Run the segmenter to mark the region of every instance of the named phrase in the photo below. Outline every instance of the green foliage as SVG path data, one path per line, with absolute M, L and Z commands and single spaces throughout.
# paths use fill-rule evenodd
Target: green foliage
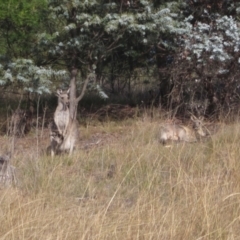
M 46 1 L 42 0 L 27 0 L 29 1 L 23 0 L 2 0 L 0 3 L 0 17 L 1 21 L 10 21 L 11 23 L 15 25 L 22 26 L 26 25 L 31 27 L 32 26 L 39 24 L 40 18 L 42 13 L 41 12 L 42 9 L 47 6 Z
M 29 57 L 31 46 L 35 40 L 34 34 L 38 31 L 42 29 L 44 16 L 47 5 L 45 0 L 7 0 L 2 0 L 0 3 L 0 53 L 8 56 L 9 57 Z
M 50 68 L 37 67 L 32 60 L 28 59 L 17 59 L 16 61 L 10 62 L 4 66 L 0 64 L 0 85 L 10 86 L 15 88 L 15 90 L 22 89 L 29 92 L 35 92 L 39 94 L 50 93 L 51 81 L 50 81 L 54 76 L 58 76 L 62 77 L 66 75 L 66 71 L 55 71 Z
M 55 23 L 55 27 L 48 31 L 38 35 L 38 43 L 35 50 L 38 54 L 38 61 L 49 62 L 58 67 L 63 65 L 68 69 L 77 68 L 81 73 L 83 80 L 89 71 L 97 73 L 97 80 L 105 76 L 106 81 L 111 78 L 113 81 L 122 72 L 125 78 L 130 78 L 133 73 L 134 69 L 140 66 L 146 66 L 150 63 L 149 58 L 149 50 L 156 46 L 161 34 L 167 35 L 172 33 L 175 34 L 179 30 L 175 15 L 171 12 L 170 7 L 176 8 L 176 4 L 169 4 L 165 7 L 155 8 L 147 1 L 140 1 L 128 6 L 125 1 L 121 2 L 117 1 L 110 3 L 105 3 L 105 1 L 59 1 L 49 0 L 49 19 Z M 100 89 L 96 85 L 95 90 Z M 104 96 L 100 91 L 100 96 Z
M 10 77 L 18 74 L 14 73 L 10 71 L 21 71 L 18 69 L 13 69 L 8 66 L 9 61 L 12 57 L 24 59 L 32 58 L 36 65 L 41 66 L 51 66 L 68 69 L 77 68 L 81 73 L 83 80 L 90 71 L 97 73 L 97 80 L 103 75 L 103 70 L 107 79 L 110 74 L 112 79 L 116 78 L 115 74 L 119 74 L 121 70 L 130 77 L 136 67 L 148 65 L 149 49 L 156 45 L 161 33 L 167 34 L 177 32 L 177 23 L 174 16 L 169 8 L 176 8 L 176 4 L 166 3 L 155 9 L 151 2 L 145 1 L 136 2 L 132 0 L 130 5 L 125 1 L 121 2 L 117 1 L 113 2 L 99 1 L 92 0 L 86 1 L 67 1 L 63 0 L 57 1 L 53 0 L 45 1 L 36 0 L 28 1 L 21 0 L 20 2 L 15 0 L 1 2 L 0 18 L 2 37 L 0 41 L 2 52 L 7 57 L 2 63 L 3 66 L 1 84 L 8 84 L 12 83 L 16 80 L 21 82 L 23 87 L 31 92 L 33 88 L 24 86 L 25 80 Z M 106 96 L 99 86 L 95 83 L 91 83 L 101 96 L 105 98 Z M 112 69 L 117 65 L 118 70 L 114 72 Z
M 129 61 L 129 58 L 137 62 L 140 56 L 146 54 L 150 46 L 156 42 L 160 32 L 173 32 L 178 28 L 174 28 L 175 22 L 171 15 L 171 11 L 167 8 L 165 9 L 155 10 L 145 1 L 140 1 L 134 9 L 121 6 L 118 2 L 111 4 L 111 9 L 108 4 L 101 4 L 96 1 L 64 1 L 49 1 L 50 16 L 57 23 L 61 22 L 66 25 L 54 33 L 52 39 L 42 35 L 39 40 L 42 47 L 44 44 L 48 52 L 48 57 L 53 58 L 59 62 L 64 62 L 68 67 L 77 66 L 81 69 L 85 66 L 90 67 L 94 65 L 98 66 L 98 63 L 111 61 L 113 53 L 125 57 L 120 61 Z

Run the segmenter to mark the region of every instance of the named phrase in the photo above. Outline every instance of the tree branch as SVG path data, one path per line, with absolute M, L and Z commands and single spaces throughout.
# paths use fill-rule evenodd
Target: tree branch
M 87 78 L 84 83 L 81 93 L 76 99 L 77 104 L 83 97 L 85 93 L 86 89 L 91 77 L 91 75 L 90 73 L 87 77 Z M 95 75 L 94 76 L 95 78 Z

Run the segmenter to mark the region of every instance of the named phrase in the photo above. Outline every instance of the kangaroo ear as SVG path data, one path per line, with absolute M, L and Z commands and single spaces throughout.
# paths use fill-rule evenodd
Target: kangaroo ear
M 61 88 L 60 90 L 59 88 L 57 91 L 57 96 L 59 96 L 62 92 Z
M 67 91 L 67 94 L 71 93 L 70 92 L 70 87 Z
M 193 115 L 191 115 L 191 120 L 194 121 L 196 120 L 196 117 Z

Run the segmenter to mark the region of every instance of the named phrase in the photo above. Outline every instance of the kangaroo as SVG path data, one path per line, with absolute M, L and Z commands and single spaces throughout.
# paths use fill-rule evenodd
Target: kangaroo
M 206 134 L 203 130 L 203 117 L 198 118 L 194 116 L 191 116 L 191 120 L 193 121 L 193 127 L 192 129 L 186 126 L 181 125 L 177 124 L 168 124 L 161 127 L 160 134 L 160 141 L 164 146 L 168 140 L 173 141 L 177 141 L 194 142 L 198 141 L 199 137 L 204 137 L 207 135 Z
M 58 105 L 54 114 L 54 121 L 55 122 L 50 125 L 50 129 L 51 155 L 53 156 L 56 154 L 63 152 L 69 151 L 70 156 L 71 155 L 75 146 L 76 142 L 78 139 L 78 127 L 77 120 L 72 120 L 70 117 L 69 106 L 69 90 L 65 92 L 64 92 L 60 90 L 57 92 L 58 100 Z
M 11 165 L 10 164 L 10 154 L 6 154 L 8 155 L 1 155 L 0 158 L 0 185 L 3 186 L 8 187 L 12 185 L 17 183 L 17 179 L 15 173 L 15 167 Z
M 67 130 L 62 143 L 60 146 L 60 152 L 69 151 L 69 155 L 71 155 L 75 147 L 76 143 L 77 142 L 79 133 L 78 128 L 78 124 L 77 120 L 71 120 L 69 123 Z
M 66 129 L 67 129 L 70 117 L 69 108 L 69 90 L 65 91 L 59 90 L 57 91 L 58 101 L 58 105 L 55 111 L 54 116 L 54 121 L 57 127 L 59 134 L 63 136 L 66 134 Z
M 12 115 L 9 127 L 8 128 L 8 133 L 10 136 L 14 136 L 23 137 L 25 133 L 25 129 L 27 124 L 27 115 L 26 111 L 25 111 L 21 109 L 17 109 Z
M 60 134 L 54 121 L 49 124 L 50 136 L 50 145 L 47 150 L 48 152 L 50 149 L 51 153 L 51 156 L 54 157 L 54 155 L 59 153 L 60 151 L 60 149 L 59 148 L 63 141 L 63 136 Z

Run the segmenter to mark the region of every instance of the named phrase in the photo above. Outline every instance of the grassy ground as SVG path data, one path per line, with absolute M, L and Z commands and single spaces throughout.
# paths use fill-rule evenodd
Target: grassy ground
M 240 138 L 239 123 L 223 126 L 217 133 L 207 140 L 199 143 L 185 144 L 177 144 L 169 148 L 162 147 L 156 138 L 159 126 L 159 121 L 126 120 L 120 123 L 108 122 L 87 125 L 86 127 L 80 127 L 81 139 L 77 150 L 72 157 L 64 156 L 58 156 L 53 159 L 45 155 L 42 149 L 46 148 L 49 141 L 47 131 L 43 131 L 43 137 L 36 138 L 36 134 L 32 133 L 23 139 L 19 139 L 16 154 L 11 161 L 18 168 L 19 187 L 0 190 L 0 239 L 99 239 L 215 239 L 239 239 L 240 233 L 240 151 L 239 144 Z M 6 137 L 1 137 L 0 142 L 2 149 L 7 148 L 9 142 Z

